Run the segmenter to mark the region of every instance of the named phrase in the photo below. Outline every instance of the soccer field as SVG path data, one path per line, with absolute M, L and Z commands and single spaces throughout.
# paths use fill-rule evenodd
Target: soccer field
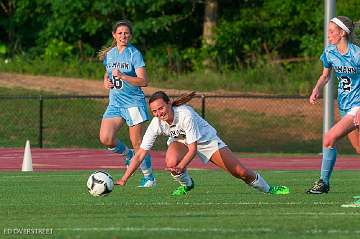
M 318 176 L 319 171 L 260 171 L 270 184 L 280 184 L 290 186 L 291 194 L 283 196 L 263 194 L 251 188 L 220 170 L 191 170 L 190 173 L 195 182 L 195 188 L 189 195 L 181 197 L 170 197 L 170 192 L 178 186 L 166 171 L 156 171 L 158 186 L 152 189 L 142 189 L 136 187 L 140 178 L 139 173 L 132 177 L 126 187 L 116 187 L 109 196 L 97 198 L 89 195 L 86 189 L 86 181 L 91 171 L 35 172 L 30 173 L 2 172 L 0 176 L 1 186 L 0 208 L 1 238 L 39 237 L 44 238 L 247 238 L 360 238 L 360 208 L 341 208 L 341 204 L 351 202 L 353 194 L 360 193 L 358 171 L 336 171 L 333 176 L 331 193 L 324 195 L 308 195 L 303 192 Z M 109 171 L 115 179 L 122 174 L 118 171 Z

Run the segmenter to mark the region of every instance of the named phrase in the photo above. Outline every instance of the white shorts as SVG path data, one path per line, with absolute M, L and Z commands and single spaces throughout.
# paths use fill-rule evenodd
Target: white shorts
M 360 108 L 359 106 L 356 106 L 354 107 L 349 110 L 343 110 L 339 109 L 339 112 L 342 119 L 345 115 L 348 115 L 355 116 L 357 112 Z
M 143 106 L 139 106 L 127 108 L 118 107 L 111 105 L 109 105 L 103 115 L 103 119 L 118 117 L 123 118 L 126 122 L 129 127 L 136 125 L 148 120 L 149 119 L 147 107 Z
M 218 137 L 216 137 L 208 141 L 200 143 L 197 144 L 197 154 L 200 158 L 203 163 L 207 164 L 211 158 L 214 153 L 218 150 L 222 148 L 228 146 Z M 186 145 L 185 140 L 186 139 L 177 139 L 175 140 L 169 140 L 167 143 L 168 145 L 174 141 L 182 143 Z

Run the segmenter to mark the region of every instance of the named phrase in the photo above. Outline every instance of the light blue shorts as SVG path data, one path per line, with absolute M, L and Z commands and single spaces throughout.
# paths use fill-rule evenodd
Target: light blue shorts
M 118 107 L 110 105 L 109 104 L 103 116 L 103 120 L 104 119 L 119 117 L 123 118 L 126 122 L 126 124 L 130 127 L 141 123 L 145 121 L 149 120 L 148 110 L 146 106 L 138 106 L 127 108 Z

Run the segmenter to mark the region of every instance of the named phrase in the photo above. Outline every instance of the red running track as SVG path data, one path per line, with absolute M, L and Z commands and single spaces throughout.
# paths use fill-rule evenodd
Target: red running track
M 90 149 L 43 149 L 35 148 L 31 150 L 33 167 L 34 171 L 70 170 L 89 170 L 124 169 L 123 160 L 118 156 L 106 150 Z M 321 156 L 294 156 L 292 157 L 241 157 L 240 160 L 246 166 L 253 169 L 288 170 L 319 170 L 321 165 Z M 21 170 L 22 161 L 23 159 L 24 149 L 4 148 L 0 150 L 0 171 L 16 171 Z M 360 158 L 355 156 L 339 156 L 337 160 L 335 169 L 340 170 L 360 170 Z M 151 153 L 153 160 L 153 165 L 154 169 L 164 169 L 164 162 L 165 152 L 153 151 Z M 189 168 L 202 169 L 214 169 L 216 168 L 211 162 L 206 165 L 201 162 L 199 158 L 195 158 L 191 163 Z

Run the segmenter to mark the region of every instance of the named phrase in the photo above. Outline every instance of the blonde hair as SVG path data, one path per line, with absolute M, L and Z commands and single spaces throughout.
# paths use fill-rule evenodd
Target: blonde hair
M 190 101 L 190 100 L 196 96 L 196 92 L 194 91 L 189 93 L 188 93 L 180 96 L 172 102 L 171 106 L 179 106 L 185 104 Z M 158 91 L 151 95 L 151 96 L 149 99 L 149 104 L 158 99 L 160 99 L 164 100 L 164 102 L 168 104 L 170 102 L 170 98 L 169 97 L 165 92 L 161 91 Z
M 117 40 L 113 39 L 111 45 L 103 48 L 98 52 L 98 56 L 99 60 L 103 61 L 105 59 L 107 52 L 111 50 L 112 48 L 116 46 L 116 41 Z M 132 25 L 130 21 L 126 20 L 123 20 L 116 22 L 113 27 L 112 33 L 115 33 L 118 27 L 123 26 L 129 27 L 128 28 L 131 35 L 132 33 Z

